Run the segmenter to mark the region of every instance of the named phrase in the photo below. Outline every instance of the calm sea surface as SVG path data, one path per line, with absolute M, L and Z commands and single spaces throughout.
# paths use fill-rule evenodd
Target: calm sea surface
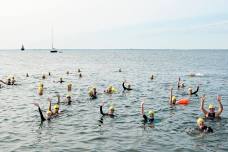
M 23 52 L 16 50 L 0 50 L 0 79 L 7 79 L 8 76 L 14 75 L 19 85 L 15 86 L 5 86 L 0 89 L 0 151 L 120 151 L 228 151 L 228 50 L 62 50 L 63 53 L 52 54 L 45 50 L 27 50 Z M 199 108 L 199 97 L 204 94 L 207 96 L 205 104 L 206 109 L 211 102 L 218 108 L 216 98 L 217 94 L 222 95 L 222 101 L 224 108 L 221 121 L 206 121 L 206 124 L 214 129 L 214 133 L 210 134 L 202 134 L 193 132 L 196 125 L 196 119 L 203 115 Z M 71 82 L 73 86 L 72 95 L 73 102 L 72 105 L 61 104 L 62 114 L 58 117 L 40 125 L 40 118 L 37 108 L 32 103 L 37 101 L 45 114 L 48 105 L 47 100 L 48 96 L 55 101 L 57 92 L 61 95 L 61 99 L 64 100 L 67 93 L 67 84 Z M 141 101 L 145 101 L 145 111 L 152 109 L 156 111 L 155 116 L 156 122 L 153 127 L 142 124 L 142 117 L 140 114 L 140 105 Z M 168 103 L 169 88 L 174 87 L 174 94 L 179 98 L 190 98 L 191 102 L 188 106 L 177 106 L 171 109 Z M 103 118 L 103 123 L 99 122 L 101 116 L 99 112 L 99 105 L 101 101 L 105 101 L 104 111 L 107 111 L 110 105 L 114 105 L 116 110 L 117 117 L 113 119 L 108 117 Z M 90 100 L 88 96 L 88 88 L 91 86 L 96 86 L 99 93 L 97 100 Z M 118 93 L 111 95 L 103 94 L 103 91 L 110 83 L 118 89 Z M 199 96 L 189 96 L 185 94 L 190 86 L 195 90 L 197 85 L 200 85 Z M 124 80 L 128 81 L 134 90 L 124 93 L 121 85 Z M 177 91 L 177 85 L 178 75 L 183 79 L 187 87 Z M 37 89 L 39 82 L 43 82 L 45 88 L 43 96 L 38 96 Z M 51 71 L 52 76 L 43 81 L 41 78 L 42 73 L 46 74 Z M 61 76 L 66 82 L 62 84 L 52 82 L 58 81 Z M 80 79 L 77 72 L 78 67 L 81 69 L 83 77 Z M 150 80 L 151 73 L 155 76 L 155 80 Z M 196 77 L 190 77 L 189 73 L 195 73 Z M 26 73 L 29 73 L 29 78 L 25 77 Z M 120 67 L 122 72 L 117 72 Z M 70 75 L 65 74 L 70 70 Z

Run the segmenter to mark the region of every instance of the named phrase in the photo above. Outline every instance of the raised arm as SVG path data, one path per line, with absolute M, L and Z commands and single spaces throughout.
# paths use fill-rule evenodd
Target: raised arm
M 199 90 L 199 86 L 197 86 L 197 90 L 191 94 L 196 94 Z
M 146 123 L 148 119 L 144 112 L 144 102 L 142 102 L 141 105 L 141 113 L 144 119 L 144 123 Z
M 144 115 L 144 102 L 141 102 L 141 114 Z
M 48 98 L 48 111 L 52 111 L 51 108 L 51 100 L 52 99 Z
M 104 106 L 104 102 L 102 102 L 100 106 L 100 112 L 102 115 L 106 115 L 103 113 L 102 107 Z
M 172 95 L 173 88 L 171 88 L 170 91 L 169 104 L 172 105 L 172 99 L 173 93 Z
M 207 112 L 204 108 L 205 97 L 206 99 L 205 95 L 201 97 L 201 104 L 200 109 L 206 116 L 208 114 L 208 110 Z
M 2 81 L 2 83 L 7 85 L 7 83 L 2 80 L 0 80 L 1 83 Z
M 178 88 L 180 88 L 180 82 L 181 80 L 179 76 L 178 80 L 178 84 L 177 82 Z
M 46 120 L 45 117 L 44 117 L 42 112 L 40 108 L 38 103 L 33 103 L 34 105 L 38 107 L 39 115 L 40 113 L 41 122 L 45 121 Z
M 122 84 L 123 89 L 126 90 L 127 88 L 125 86 L 125 82 L 126 82 L 125 80 Z
M 217 99 L 219 106 L 218 112 L 215 113 L 216 117 L 219 117 L 223 110 L 223 106 L 221 102 L 222 98 L 221 100 L 221 96 L 217 96 Z
M 57 103 L 59 106 L 60 102 L 60 95 L 58 93 L 57 98 Z

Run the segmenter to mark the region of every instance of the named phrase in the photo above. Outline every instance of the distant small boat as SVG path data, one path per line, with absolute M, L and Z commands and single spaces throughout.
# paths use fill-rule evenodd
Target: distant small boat
M 23 44 L 22 43 L 21 51 L 24 51 L 25 49 Z

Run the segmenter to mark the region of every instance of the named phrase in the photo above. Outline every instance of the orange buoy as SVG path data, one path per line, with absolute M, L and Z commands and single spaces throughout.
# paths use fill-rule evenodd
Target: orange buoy
M 182 99 L 178 100 L 176 104 L 186 105 L 190 103 L 189 99 Z

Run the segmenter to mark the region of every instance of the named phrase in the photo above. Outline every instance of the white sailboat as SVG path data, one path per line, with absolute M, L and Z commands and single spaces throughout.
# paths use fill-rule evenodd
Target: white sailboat
M 53 35 L 53 27 L 52 29 L 52 44 L 51 48 L 50 53 L 57 53 L 59 51 L 55 48 L 54 48 Z

